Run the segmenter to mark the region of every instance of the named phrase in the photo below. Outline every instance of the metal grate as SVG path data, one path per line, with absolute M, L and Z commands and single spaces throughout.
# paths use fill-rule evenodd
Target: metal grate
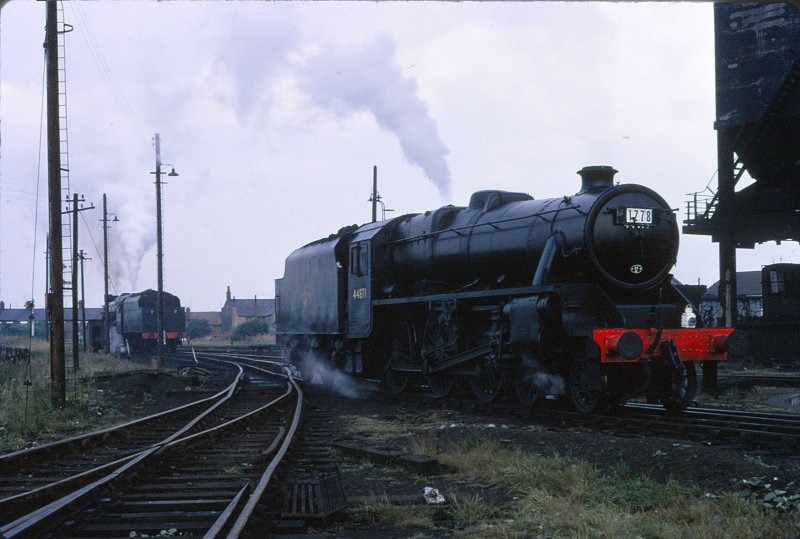
M 347 502 L 339 471 L 333 473 L 323 474 L 316 472 L 307 475 L 291 478 L 288 481 L 283 517 L 324 518 L 346 507 Z

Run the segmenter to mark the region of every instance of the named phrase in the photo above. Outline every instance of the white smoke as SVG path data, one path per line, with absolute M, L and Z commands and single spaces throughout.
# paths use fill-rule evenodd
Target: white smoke
M 226 10 L 223 14 L 215 36 L 221 46 L 215 48 L 214 54 L 216 63 L 223 73 L 227 73 L 234 83 L 233 106 L 242 124 L 258 120 L 257 107 L 272 100 L 270 85 L 277 72 L 285 65 L 290 54 L 296 52 L 301 45 L 300 41 L 299 20 L 293 5 L 277 6 L 265 3 L 261 5 L 248 6 L 253 12 L 252 16 L 244 18 L 238 15 L 236 11 Z
M 353 399 L 362 399 L 367 397 L 370 389 L 367 385 L 342 372 L 337 370 L 325 359 L 313 353 L 307 353 L 301 360 L 299 367 L 305 381 L 313 385 L 325 387 L 342 396 Z
M 533 384 L 540 390 L 542 394 L 547 395 L 558 396 L 564 393 L 566 388 L 564 380 L 562 376 L 541 372 L 536 372 L 533 376 Z
M 417 85 L 415 79 L 406 77 L 394 59 L 395 51 L 394 42 L 388 34 L 382 33 L 362 45 L 345 50 L 332 46 L 323 47 L 317 54 L 308 58 L 297 74 L 298 85 L 320 106 L 331 110 L 342 116 L 361 110 L 369 111 L 381 127 L 393 133 L 397 138 L 406 160 L 420 167 L 439 190 L 443 199 L 448 200 L 451 192 L 450 170 L 445 157 L 449 152 L 439 137 L 436 124 L 429 114 L 426 103 L 417 95 Z
M 118 239 L 119 255 L 121 255 L 130 285 L 130 291 L 138 291 L 138 276 L 144 258 L 147 251 L 153 248 L 156 242 L 156 230 L 154 190 L 141 187 L 126 186 L 117 190 L 115 201 L 116 212 L 119 218 L 118 222 L 113 223 L 114 234 Z
M 524 381 L 533 383 L 541 395 L 547 395 L 558 396 L 565 393 L 566 387 L 564 379 L 559 375 L 550 374 L 544 370 L 540 362 L 527 355 L 523 355 L 522 362 L 524 369 Z

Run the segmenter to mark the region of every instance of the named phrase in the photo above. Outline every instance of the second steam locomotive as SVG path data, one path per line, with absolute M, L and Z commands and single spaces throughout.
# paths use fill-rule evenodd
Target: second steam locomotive
M 547 394 L 566 390 L 578 411 L 589 413 L 603 403 L 623 402 L 639 395 L 662 402 L 669 409 L 682 409 L 690 403 L 696 391 L 695 363 L 725 360 L 738 341 L 730 328 L 696 328 L 689 302 L 669 275 L 677 254 L 679 237 L 675 214 L 657 192 L 638 184 L 613 185 L 614 169 L 603 165 L 580 169 L 581 189 L 570 197 L 536 200 L 527 194 L 494 190 L 474 193 L 467 207 L 448 207 L 346 229 L 294 251 L 286 260 L 284 277 L 276 280 L 276 320 L 279 342 L 293 361 L 308 352 L 323 356 L 345 372 L 381 377 L 391 390 L 402 391 L 415 382 L 438 397 L 468 386 L 479 401 L 493 401 L 510 385 L 521 403 L 531 405 Z
M 149 289 L 142 292 L 121 294 L 109 304 L 111 333 L 110 332 L 111 349 L 117 352 L 149 353 L 156 348 L 158 335 L 157 291 Z M 178 297 L 163 291 L 163 342 L 168 350 L 173 351 L 179 346 L 186 331 L 185 312 Z

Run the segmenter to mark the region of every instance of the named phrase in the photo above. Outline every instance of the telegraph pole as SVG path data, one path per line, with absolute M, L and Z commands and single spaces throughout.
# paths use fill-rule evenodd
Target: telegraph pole
M 372 194 L 370 200 L 372 203 L 372 221 L 374 224 L 377 220 L 377 205 L 379 198 L 377 187 L 377 167 L 376 164 L 373 168 L 373 185 Z
M 86 316 L 85 296 L 84 273 L 84 260 L 92 260 L 88 258 L 83 250 L 80 250 L 79 255 L 80 262 L 81 286 L 81 323 L 83 338 L 83 352 L 87 352 L 87 339 Z
M 47 234 L 45 257 L 46 257 L 45 272 L 45 294 L 47 295 L 50 289 L 50 233 Z M 45 339 L 49 341 L 50 337 L 49 332 L 49 327 L 50 319 L 49 312 L 47 308 L 45 308 L 45 332 L 44 330 Z
M 109 317 L 109 290 L 108 292 L 109 278 L 108 247 L 108 227 L 107 197 L 105 193 L 103 195 L 103 218 L 104 256 L 103 254 L 104 270 L 104 307 L 103 328 L 104 350 L 106 354 L 110 353 Z M 113 223 L 120 221 L 114 213 Z
M 50 352 L 51 402 L 54 407 L 64 406 L 66 395 L 63 287 L 63 263 L 61 229 L 61 174 L 58 81 L 57 5 L 55 0 L 48 0 L 46 6 L 46 31 L 45 46 L 46 50 L 47 110 L 49 227 L 50 231 L 50 277 L 52 288 L 48 294 L 46 303 L 50 321 Z
M 73 369 L 76 376 L 79 369 L 79 350 L 78 327 L 78 292 L 77 288 L 78 278 L 78 196 L 76 192 L 73 196 L 73 208 L 72 206 L 73 220 L 72 267 L 71 287 L 72 297 L 72 341 Z
M 385 213 L 388 212 L 395 211 L 392 209 L 386 209 L 382 198 L 378 192 L 377 185 L 377 167 L 376 164 L 373 168 L 373 184 L 371 196 L 368 201 L 372 203 L 372 221 L 374 224 L 377 220 L 377 205 L 380 204 L 382 213 L 381 217 L 382 221 L 386 219 Z
M 67 211 L 72 213 L 73 225 L 72 269 L 72 341 L 73 369 L 77 375 L 79 368 L 79 351 L 78 306 L 78 215 L 80 211 L 94 209 L 94 205 L 87 207 L 79 206 L 79 202 L 85 202 L 84 198 L 75 193 L 72 200 L 72 209 Z M 69 197 L 66 202 L 69 203 Z

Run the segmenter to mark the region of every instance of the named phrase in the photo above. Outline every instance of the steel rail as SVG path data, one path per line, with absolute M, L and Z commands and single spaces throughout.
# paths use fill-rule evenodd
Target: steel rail
M 21 514 L 32 506 L 47 504 L 62 493 L 73 491 L 102 476 L 110 470 L 121 465 L 150 448 L 173 440 L 197 425 L 199 421 L 217 409 L 231 397 L 243 378 L 243 370 L 239 367 L 237 375 L 228 387 L 212 396 L 144 418 L 99 431 L 78 436 L 59 442 L 10 454 L 7 464 L 11 468 L 10 462 L 18 462 L 16 469 L 10 470 L 19 473 L 24 473 L 20 468 L 22 463 L 37 462 L 54 456 L 76 451 L 91 442 L 98 442 L 110 437 L 116 439 L 134 428 L 139 428 L 202 405 L 214 402 L 211 406 L 165 439 L 117 458 L 109 462 L 94 466 L 30 490 L 0 499 L 0 514 L 4 517 L 0 524 L 7 518 L 12 518 Z
M 757 434 L 780 438 L 800 444 L 800 416 L 788 414 L 775 414 L 733 410 L 723 411 L 705 408 L 688 408 L 682 414 L 668 417 L 671 424 L 680 425 L 702 426 L 710 430 L 717 429 L 726 429 L 732 432 L 740 432 L 744 434 Z M 631 403 L 625 407 L 634 413 L 634 417 L 649 418 L 663 417 L 663 412 L 651 405 L 646 405 L 638 403 Z
M 292 375 L 291 369 L 285 365 L 281 367 L 285 370 L 289 385 L 297 394 L 293 420 L 283 438 L 283 442 L 264 472 L 230 531 L 225 539 L 238 539 L 242 533 L 267 487 L 275 471 L 287 453 L 299 426 L 303 408 L 303 392 L 299 385 Z
M 0 537 L 7 539 L 19 537 L 34 537 L 97 495 L 100 489 L 109 487 L 116 482 L 138 472 L 140 468 L 153 460 L 161 459 L 165 453 L 176 450 L 201 439 L 210 437 L 217 433 L 229 430 L 245 421 L 259 416 L 279 402 L 290 396 L 294 392 L 298 393 L 298 406 L 302 409 L 302 393 L 288 370 L 286 375 L 269 372 L 272 376 L 282 376 L 291 382 L 287 384 L 286 392 L 266 404 L 219 425 L 186 435 L 199 421 L 195 421 L 181 429 L 184 436 L 180 437 L 173 435 L 161 442 L 134 456 L 129 457 L 126 462 L 100 479 L 82 487 L 74 492 L 33 511 L 0 528 Z M 277 466 L 291 440 L 291 435 L 287 437 L 285 429 L 280 429 L 277 438 L 283 438 L 284 443 L 270 466 Z M 239 516 L 247 506 L 234 499 L 223 514 Z M 300 419 L 298 415 L 293 423 L 294 428 L 291 432 L 292 436 Z M 235 393 L 226 390 L 228 399 Z M 210 411 L 206 411 L 202 416 L 207 417 Z M 271 449 L 277 442 L 272 442 Z M 241 380 L 241 372 L 237 378 Z M 259 497 L 263 492 L 263 488 L 259 493 Z M 250 500 L 254 499 L 251 493 Z
M 776 419 L 773 414 L 745 411 L 743 416 L 736 416 L 737 411 L 712 409 L 712 413 L 721 417 L 703 418 L 703 409 L 690 409 L 680 414 L 670 414 L 658 405 L 638 403 L 629 403 L 625 406 L 602 413 L 585 414 L 551 405 L 551 400 L 531 408 L 509 403 L 482 403 L 477 401 L 449 397 L 444 399 L 422 394 L 407 394 L 407 399 L 418 404 L 435 402 L 437 406 L 444 406 L 487 414 L 509 414 L 547 423 L 583 425 L 592 428 L 610 428 L 634 432 L 693 438 L 702 437 L 708 440 L 727 441 L 738 443 L 755 444 L 762 448 L 783 451 L 787 448 L 800 449 L 800 416 L 779 413 Z
M 24 503 L 40 503 L 51 500 L 48 504 L 0 527 L 0 536 L 8 538 L 21 534 L 26 535 L 31 527 L 35 532 L 41 528 L 40 516 L 49 522 L 84 500 L 97 489 L 117 479 L 123 472 L 151 455 L 165 445 L 175 440 L 197 426 L 201 420 L 207 417 L 232 397 L 243 378 L 244 370 L 238 365 L 238 372 L 234 380 L 228 387 L 212 397 L 202 400 L 209 403 L 216 398 L 216 402 L 170 436 L 142 451 L 90 469 L 38 489 L 12 497 L 0 501 L 0 507 L 5 515 L 13 514 L 12 510 Z M 53 502 L 50 498 L 68 488 L 73 489 L 72 493 L 64 495 Z M 107 474 L 87 484 L 91 480 L 103 473 Z
M 24 461 L 38 459 L 48 454 L 61 455 L 67 452 L 77 450 L 96 440 L 116 436 L 124 436 L 129 431 L 146 425 L 150 423 L 155 423 L 166 418 L 213 401 L 220 398 L 230 390 L 230 385 L 224 389 L 211 396 L 164 411 L 100 430 L 82 434 L 45 444 L 0 455 L 0 472 L 11 471 L 20 466 Z M 235 379 L 232 385 L 238 382 Z

